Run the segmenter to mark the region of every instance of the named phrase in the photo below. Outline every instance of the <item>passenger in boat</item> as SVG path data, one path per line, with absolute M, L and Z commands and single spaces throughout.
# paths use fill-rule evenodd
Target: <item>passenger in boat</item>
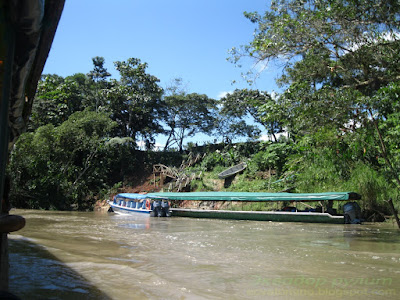
M 290 205 L 286 206 L 282 208 L 282 211 L 295 212 L 296 212 L 296 207 L 292 205 L 294 205 L 294 202 L 290 202 Z
M 327 206 L 326 212 L 332 215 L 336 215 L 337 214 L 337 210 L 333 208 L 333 200 L 329 200 Z
M 287 206 L 283 208 L 282 211 L 295 212 L 296 212 L 296 208 L 291 206 Z

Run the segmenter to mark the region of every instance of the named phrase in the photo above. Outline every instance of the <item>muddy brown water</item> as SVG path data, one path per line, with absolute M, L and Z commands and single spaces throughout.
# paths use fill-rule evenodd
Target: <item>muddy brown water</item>
M 382 299 L 400 299 L 400 233 L 392 224 L 347 225 L 315 224 L 176 218 L 152 218 L 145 216 L 123 216 L 110 213 L 80 212 L 57 212 L 26 210 L 15 210 L 11 213 L 23 215 L 28 223 L 23 230 L 9 235 L 10 255 L 10 290 L 22 299 L 319 299 L 323 298 Z

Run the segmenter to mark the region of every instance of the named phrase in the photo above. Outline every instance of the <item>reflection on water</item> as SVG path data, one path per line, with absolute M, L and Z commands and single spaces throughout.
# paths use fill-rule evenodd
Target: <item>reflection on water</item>
M 11 291 L 24 299 L 161 299 L 263 299 L 267 298 L 298 299 L 343 298 L 347 296 L 358 299 L 374 299 L 381 297 L 398 300 L 400 293 L 400 237 L 398 230 L 387 225 L 340 225 L 289 223 L 178 218 L 152 218 L 140 215 L 134 217 L 102 213 L 52 212 L 21 210 L 17 212 L 27 218 L 27 226 L 19 232 L 10 235 Z

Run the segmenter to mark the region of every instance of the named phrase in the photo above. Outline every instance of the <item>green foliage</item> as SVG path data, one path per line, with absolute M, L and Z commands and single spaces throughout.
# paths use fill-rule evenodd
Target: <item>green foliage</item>
M 316 160 L 305 167 L 298 174 L 296 180 L 296 192 L 312 192 L 345 191 L 355 191 L 361 195 L 362 199 L 360 204 L 364 210 L 385 212 L 383 213 L 389 213 L 385 200 L 388 200 L 389 198 L 398 199 L 399 193 L 395 187 L 387 181 L 384 175 L 380 173 L 371 166 L 359 161 L 349 167 L 349 169 L 344 171 L 339 166 L 329 159 L 325 159 L 321 156 L 319 160 Z M 349 176 L 342 176 L 344 172 Z
M 112 196 L 118 194 L 119 190 L 123 185 L 123 183 L 121 182 L 116 182 L 111 188 L 107 189 L 105 189 L 99 192 L 99 199 L 111 199 Z
M 356 191 L 362 195 L 363 202 L 361 202 L 364 209 L 372 210 L 377 209 L 381 211 L 388 212 L 385 208 L 386 204 L 384 201 L 390 199 L 388 198 L 398 199 L 399 192 L 387 181 L 385 177 L 374 169 L 367 165 L 363 163 L 357 163 L 352 170 L 350 179 L 343 185 L 346 187 Z
M 233 52 L 235 62 L 242 56 L 249 55 L 263 62 L 285 60 L 284 72 L 278 82 L 287 89 L 276 101 L 261 109 L 266 113 L 263 120 L 273 120 L 277 118 L 295 139 L 311 133 L 324 126 L 346 129 L 346 124 L 352 124 L 353 128 L 363 128 L 369 121 L 369 109 L 379 107 L 371 102 L 371 96 L 382 87 L 399 79 L 399 55 L 400 41 L 397 34 L 399 28 L 400 4 L 394 1 L 378 1 L 373 4 L 369 1 L 308 1 L 279 0 L 271 2 L 271 8 L 263 14 L 252 13 L 244 15 L 259 26 L 251 43 L 239 50 Z
M 151 139 L 154 134 L 163 132 L 159 121 L 163 112 L 163 106 L 161 102 L 161 98 L 163 90 L 158 85 L 159 79 L 145 71 L 148 67 L 147 63 L 142 63 L 138 58 L 130 58 L 126 61 L 119 61 L 115 62 L 116 69 L 119 71 L 121 77 L 119 81 L 112 80 L 110 88 L 106 90 L 106 96 L 109 103 L 109 109 L 112 113 L 111 118 L 119 124 L 115 129 L 114 136 L 123 136 L 137 139 L 140 135 Z
M 381 114 L 376 116 L 379 122 L 380 129 L 384 137 L 384 141 L 387 147 L 387 152 L 391 157 L 395 169 L 400 169 L 400 149 L 398 141 L 400 140 L 400 82 L 394 82 L 389 85 L 380 89 L 373 98 L 373 102 L 376 107 L 377 111 L 381 112 Z
M 297 173 L 296 184 L 296 191 L 307 192 L 327 192 L 332 190 L 336 190 L 340 189 L 340 185 L 345 179 L 342 173 L 348 173 L 347 169 L 343 170 L 337 164 L 322 153 L 314 155 L 316 156 L 307 160 L 298 165 L 299 169 Z
M 184 138 L 193 136 L 198 133 L 210 134 L 214 128 L 216 104 L 215 100 L 210 98 L 207 96 L 194 93 L 188 94 L 180 93 L 165 97 L 164 100 L 165 108 L 164 121 L 168 128 L 167 127 L 168 138 L 164 149 L 166 149 L 175 143 L 178 147 L 179 152 L 183 150 L 183 142 Z
M 369 1 L 325 0 L 317 1 L 275 0 L 264 14 L 246 13 L 246 17 L 258 26 L 250 44 L 232 51 L 234 63 L 246 55 L 264 63 L 272 61 L 284 62 L 283 74 L 277 81 L 286 90 L 272 102 L 261 105 L 259 109 L 264 113 L 263 120 L 280 120 L 296 145 L 286 167 L 288 173 L 296 173 L 296 191 L 319 192 L 347 188 L 360 192 L 366 200 L 366 208 L 371 209 L 382 204 L 382 199 L 389 197 L 388 190 L 391 194 L 395 185 L 399 188 L 400 151 L 398 145 L 400 127 L 399 86 L 400 46 L 399 31 L 400 5 L 398 1 Z M 274 155 L 268 152 L 259 153 L 253 157 L 254 163 L 266 167 L 273 164 Z
M 190 185 L 191 185 L 191 189 L 198 191 L 214 191 L 214 187 L 212 186 L 207 185 L 204 180 L 193 180 Z
M 259 143 L 247 142 L 248 143 L 226 144 L 227 145 L 222 144 L 222 146 L 218 148 L 214 147 L 210 147 L 205 150 L 208 154 L 204 158 L 201 163 L 201 167 L 206 171 L 210 171 L 219 166 L 224 167 L 229 167 L 237 164 L 243 162 L 247 162 L 251 155 L 258 151 L 259 147 Z
M 73 208 L 82 209 L 90 208 L 93 203 L 93 195 L 97 192 L 106 187 L 108 169 L 104 159 L 105 153 L 105 139 L 115 125 L 106 114 L 87 111 L 75 112 L 68 120 L 58 127 L 48 125 L 40 127 L 33 133 L 26 133 L 19 139 L 12 154 L 8 172 L 12 178 L 13 186 L 11 197 L 16 207 L 23 207 L 49 209 L 69 209 Z
M 174 143 L 182 150 L 184 139 L 200 132 L 207 134 L 214 132 L 226 143 L 199 147 L 195 144 L 188 145 L 191 150 L 208 153 L 201 163 L 201 170 L 208 172 L 207 176 L 192 183 L 199 190 L 212 190 L 218 188 L 218 172 L 241 162 L 247 162 L 248 168 L 234 179 L 228 189 L 238 191 L 280 191 L 295 184 L 297 192 L 317 192 L 347 190 L 362 193 L 364 209 L 384 211 L 384 201 L 388 198 L 399 199 L 399 190 L 392 187 L 400 179 L 396 171 L 400 169 L 400 97 L 399 73 L 400 60 L 399 21 L 400 4 L 395 1 L 310 1 L 278 0 L 271 2 L 271 9 L 264 14 L 246 13 L 246 17 L 259 26 L 252 42 L 234 55 L 249 55 L 261 61 L 285 60 L 284 70 L 277 82 L 286 89 L 282 94 L 273 97 L 267 92 L 246 89 L 236 90 L 220 100 L 220 104 L 204 95 L 186 92 L 182 85 L 182 79 L 176 79 L 165 96 L 157 78 L 147 72 L 148 65 L 135 58 L 115 63 L 121 79 L 107 80 L 110 75 L 104 67 L 104 57 L 93 57 L 94 68 L 86 75 L 79 73 L 65 78 L 55 75 L 44 76 L 40 82 L 32 113 L 30 132 L 21 136 L 12 154 L 8 171 L 13 181 L 12 198 L 15 206 L 48 209 L 89 209 L 96 198 L 105 196 L 130 180 L 136 173 L 144 173 L 157 163 L 178 167 L 185 157 L 176 151 L 158 153 L 149 151 L 145 153 L 136 150 L 136 140 L 141 137 L 151 142 L 156 134 L 163 133 L 169 136 L 166 148 Z M 276 142 L 231 144 L 234 137 L 243 136 L 252 141 L 260 135 L 259 124 L 266 129 Z M 284 129 L 290 136 L 286 142 L 277 142 L 277 135 Z M 250 115 L 258 125 L 251 125 L 246 121 Z M 269 177 L 269 170 L 274 171 L 276 177 Z
M 250 141 L 254 140 L 260 136 L 261 131 L 258 127 L 254 125 L 250 125 L 244 120 L 238 120 L 231 116 L 225 115 L 220 115 L 216 120 L 216 131 L 222 142 L 231 143 L 235 139 L 239 137 L 247 137 Z
M 285 143 L 276 143 L 266 142 L 261 144 L 261 148 L 251 159 L 248 165 L 251 172 L 255 173 L 256 171 L 260 171 L 275 170 L 279 177 L 282 172 L 285 166 L 288 157 L 291 153 L 293 148 L 292 146 Z
M 260 133 L 259 127 L 252 125 L 248 125 L 244 118 L 251 116 L 255 122 L 263 126 L 268 132 L 276 140 L 275 134 L 282 132 L 281 121 L 276 115 L 273 117 L 266 118 L 266 106 L 273 105 L 274 101 L 268 93 L 257 90 L 241 89 L 242 90 L 236 89 L 233 93 L 229 93 L 224 97 L 220 99 L 221 110 L 220 111 L 220 118 L 217 130 L 220 135 L 231 140 L 233 137 L 240 136 L 248 137 L 250 140 L 258 137 Z
M 111 76 L 111 75 L 104 66 L 105 60 L 103 57 L 95 56 L 97 57 L 92 58 L 93 68 L 87 75 L 90 87 L 89 96 L 85 102 L 85 107 L 97 111 L 102 110 L 106 110 L 108 106 L 108 102 L 105 96 L 108 88 L 110 87 L 107 78 Z
M 207 155 L 202 161 L 201 166 L 205 171 L 209 171 L 213 169 L 217 166 L 224 166 L 224 167 L 230 164 L 227 160 L 228 157 L 223 153 L 217 150 L 217 151 Z
M 249 180 L 245 175 L 238 177 L 229 188 L 229 191 L 246 192 L 269 192 L 268 187 L 265 180 L 261 179 L 253 179 Z
M 106 85 L 106 81 L 107 77 L 110 77 L 111 75 L 104 66 L 105 60 L 103 57 L 95 56 L 97 57 L 92 58 L 93 66 L 93 70 L 90 71 L 87 75 L 93 82 L 98 83 L 102 86 L 100 87 L 105 87 Z

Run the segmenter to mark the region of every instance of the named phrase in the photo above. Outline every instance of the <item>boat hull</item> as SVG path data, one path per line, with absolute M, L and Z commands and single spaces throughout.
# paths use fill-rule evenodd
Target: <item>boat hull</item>
M 241 211 L 219 210 L 207 210 L 189 209 L 171 208 L 172 216 L 186 217 L 203 218 L 228 219 L 241 220 L 267 221 L 282 222 L 294 222 L 319 223 L 344 224 L 344 216 L 334 216 L 328 213 L 300 212 L 267 211 Z
M 135 213 L 149 215 L 152 211 L 153 210 L 143 209 L 144 208 L 137 209 L 124 206 L 117 205 L 112 203 L 109 203 L 110 206 L 115 213 L 122 214 L 128 214 Z
M 247 166 L 247 164 L 245 163 L 241 163 L 239 164 L 229 168 L 218 174 L 218 176 L 220 179 L 224 179 L 232 176 L 244 170 Z

